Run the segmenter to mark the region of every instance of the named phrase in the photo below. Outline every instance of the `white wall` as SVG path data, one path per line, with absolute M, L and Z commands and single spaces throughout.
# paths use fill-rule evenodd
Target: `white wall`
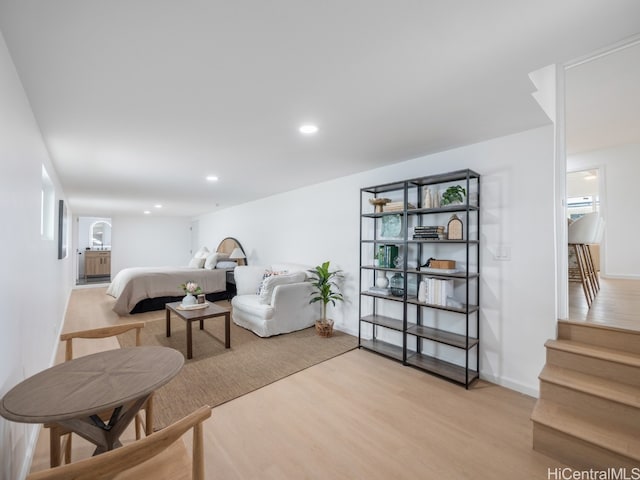
M 142 216 L 112 216 L 112 263 L 111 272 L 113 278 L 122 268 L 147 266 L 187 266 L 191 256 L 190 249 L 191 242 L 190 217 L 158 217 Z
M 57 260 L 57 201 L 64 197 L 28 102 L 2 36 L 0 36 L 0 206 L 3 222 L 3 232 L 0 253 L 0 304 L 0 323 L 2 327 L 0 338 L 0 397 L 22 380 L 51 365 L 73 279 L 71 253 L 63 260 Z M 24 478 L 28 469 L 39 426 L 9 422 L 0 417 L 0 479 L 9 480 Z M 41 170 L 44 163 L 55 188 L 56 217 L 54 239 L 45 240 L 40 237 Z M 68 230 L 67 238 L 72 238 Z
M 343 292 L 348 301 L 331 313 L 338 328 L 357 335 L 358 327 L 359 189 L 368 186 L 470 167 L 482 175 L 481 320 L 481 377 L 529 394 L 536 394 L 538 390 L 537 376 L 544 364 L 544 341 L 555 336 L 555 277 L 554 244 L 553 127 L 549 126 L 392 165 L 285 193 L 199 217 L 199 243 L 213 248 L 226 236 L 236 237 L 246 250 L 249 264 L 265 264 L 285 261 L 315 265 L 326 260 L 345 271 L 346 279 Z M 498 245 L 509 247 L 512 259 L 508 261 L 494 261 L 493 253 Z
M 601 252 L 601 273 L 604 277 L 617 278 L 631 278 L 640 279 L 640 256 L 637 252 L 637 240 L 640 236 L 640 224 L 636 221 L 638 213 L 637 208 L 639 202 L 636 198 L 637 180 L 640 176 L 640 144 L 630 144 L 573 155 L 567 158 L 567 169 L 571 171 L 593 168 L 600 168 L 600 174 L 603 180 L 601 184 L 603 201 L 601 209 L 605 222 L 605 229 Z

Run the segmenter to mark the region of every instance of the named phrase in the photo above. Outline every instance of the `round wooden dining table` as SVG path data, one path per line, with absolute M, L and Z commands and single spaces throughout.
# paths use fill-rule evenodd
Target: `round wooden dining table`
M 74 432 L 97 446 L 94 455 L 120 446 L 119 437 L 154 391 L 168 382 L 179 373 L 184 363 L 184 356 L 172 348 L 149 346 L 140 346 L 110 350 L 81 357 L 56 365 L 26 379 L 7 392 L 0 402 L 0 415 L 9 420 L 24 423 L 54 423 Z M 98 414 L 112 410 L 111 417 L 106 423 Z

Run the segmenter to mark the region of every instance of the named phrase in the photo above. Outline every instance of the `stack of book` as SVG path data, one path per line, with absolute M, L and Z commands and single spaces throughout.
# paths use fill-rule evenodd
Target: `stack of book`
M 384 295 L 390 295 L 391 293 L 391 289 L 387 287 L 386 288 L 374 286 L 369 287 L 369 292 L 372 293 Z
M 438 239 L 442 235 L 444 235 L 445 230 L 445 226 L 415 226 L 414 229 L 413 240 L 425 239 Z
M 433 305 L 446 306 L 448 305 L 448 299 L 453 299 L 453 295 L 454 285 L 453 280 L 449 279 L 448 280 L 432 278 L 426 279 L 427 285 L 427 295 L 425 303 Z
M 384 211 L 387 212 L 398 211 L 402 211 L 404 208 L 404 202 L 402 201 L 398 201 L 394 202 L 390 202 L 384 205 Z M 408 203 L 407 208 L 410 209 L 415 209 L 415 205 Z

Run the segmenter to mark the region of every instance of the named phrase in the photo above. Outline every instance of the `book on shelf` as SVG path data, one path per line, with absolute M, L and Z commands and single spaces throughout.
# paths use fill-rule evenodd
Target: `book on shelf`
M 413 230 L 413 234 L 412 238 L 415 240 L 424 239 L 438 239 L 444 236 L 445 231 L 443 226 L 415 226 Z
M 460 273 L 464 271 L 454 268 L 449 269 L 441 268 L 434 268 L 421 266 L 419 269 L 422 272 L 438 274 L 451 274 Z
M 429 225 L 425 226 L 416 226 L 414 227 L 414 231 L 418 232 L 419 231 L 435 231 L 439 233 L 444 233 L 445 229 L 444 226 L 432 226 Z
M 449 279 L 445 280 L 444 279 L 428 278 L 427 281 L 427 294 L 426 303 L 433 305 L 444 306 L 448 306 L 448 298 L 453 298 L 454 288 L 453 280 Z
M 391 293 L 391 289 L 387 287 L 386 288 L 374 286 L 371 286 L 368 291 L 371 293 L 379 294 L 384 295 L 390 295 Z
M 390 202 L 384 205 L 384 212 L 400 211 L 404 210 L 404 202 L 402 201 L 398 201 L 396 202 Z M 415 209 L 415 205 L 411 204 L 413 203 L 408 203 L 407 206 L 408 209 Z

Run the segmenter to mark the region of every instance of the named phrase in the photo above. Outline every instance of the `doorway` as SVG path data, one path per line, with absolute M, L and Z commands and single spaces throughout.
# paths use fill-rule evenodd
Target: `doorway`
M 565 102 L 566 120 L 567 216 L 574 219 L 588 212 L 598 212 L 604 221 L 604 235 L 599 249 L 597 261 L 600 267 L 600 277 L 609 287 L 606 295 L 615 294 L 614 290 L 627 281 L 624 288 L 640 292 L 640 261 L 634 240 L 637 236 L 638 229 L 631 221 L 636 215 L 632 193 L 640 171 L 637 160 L 640 150 L 640 118 L 637 114 L 640 104 L 640 37 L 636 38 L 567 65 L 565 69 Z M 582 309 L 574 302 L 583 300 L 577 294 L 573 300 L 569 294 L 569 318 L 574 320 L 579 312 L 589 313 L 589 309 Z
M 76 285 L 103 284 L 111 282 L 111 249 L 112 227 L 111 217 L 87 217 L 79 216 L 77 220 L 77 240 L 76 255 L 77 259 L 76 278 Z

